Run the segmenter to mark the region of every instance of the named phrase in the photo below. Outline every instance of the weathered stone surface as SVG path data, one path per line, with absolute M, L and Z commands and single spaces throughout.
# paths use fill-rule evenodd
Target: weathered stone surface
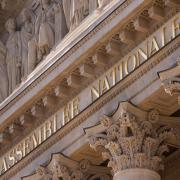
M 148 113 L 134 106 L 127 102 L 122 102 L 119 106 L 115 113 L 110 117 L 104 115 L 101 119 L 101 125 L 97 125 L 96 127 L 88 128 L 85 130 L 91 147 L 97 151 L 100 151 L 104 160 L 109 160 L 108 167 L 111 167 L 115 176 L 118 174 L 119 179 L 122 175 L 125 179 L 133 179 L 133 174 L 135 173 L 136 179 L 142 172 L 137 171 L 137 175 L 134 169 L 149 169 L 150 171 L 149 177 L 147 174 L 147 179 L 151 177 L 151 171 L 158 172 L 164 168 L 163 159 L 164 152 L 168 152 L 167 140 L 173 137 L 179 139 L 179 135 L 177 135 L 176 130 L 168 126 L 160 126 L 156 124 L 160 119 L 159 114 L 153 111 Z M 129 172 L 127 175 L 123 174 L 124 170 L 127 170 L 130 169 L 134 172 L 130 175 Z M 161 179 L 155 172 L 155 179 Z
M 103 180 L 110 180 L 111 178 L 109 171 L 109 169 L 105 167 L 92 165 L 90 161 L 88 160 L 83 160 L 79 162 L 73 160 L 61 154 L 53 154 L 50 162 L 46 167 L 40 166 L 37 169 L 34 175 L 30 175 L 25 177 L 22 177 L 22 180 L 41 180 L 39 179 L 48 180 L 56 180 L 60 179 L 67 180 L 91 180 L 97 178 Z
M 0 12 L 4 13 L 4 15 L 0 17 L 5 19 L 0 20 L 3 28 L 4 22 L 6 18 L 7 20 L 5 27 L 9 34 L 6 43 L 7 52 L 6 55 L 7 68 L 8 80 L 8 90 L 7 94 L 11 94 L 21 82 L 23 80 L 27 78 L 28 74 L 30 74 L 41 61 L 49 54 L 51 50 L 54 46 L 57 41 L 63 39 L 67 32 L 67 28 L 72 32 L 85 18 L 87 16 L 97 7 L 97 2 L 99 5 L 99 9 L 101 9 L 107 5 L 111 1 L 105 0 L 96 2 L 96 0 L 93 5 L 92 2 L 79 0 L 63 1 L 58 0 L 54 1 L 50 0 L 34 1 L 29 0 L 26 4 L 27 5 L 29 1 L 29 5 L 27 9 L 22 10 L 23 6 L 25 2 L 18 0 L 14 1 L 6 0 L 2 0 L 0 4 L 1 6 Z M 0 102 L 8 96 L 1 92 Z M 7 14 L 17 18 L 8 18 L 9 16 Z M 1 28 L 0 31 L 2 31 L 5 29 Z

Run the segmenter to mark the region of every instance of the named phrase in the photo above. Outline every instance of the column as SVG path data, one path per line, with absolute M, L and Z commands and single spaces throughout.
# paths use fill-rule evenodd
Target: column
M 160 180 L 161 178 L 158 172 L 163 169 L 163 156 L 164 152 L 168 151 L 167 141 L 170 139 L 177 139 L 176 134 L 170 123 L 171 123 L 169 117 L 159 115 L 158 111 L 154 110 L 150 112 L 143 111 L 138 108 L 127 102 L 122 102 L 116 112 L 110 117 L 106 116 L 102 117 L 99 125 L 89 128 L 85 130 L 87 136 L 89 140 L 90 146 L 95 150 L 101 152 L 104 160 L 109 160 L 108 167 L 112 168 L 113 180 Z M 169 122 L 169 126 L 167 126 L 167 122 Z M 159 122 L 163 123 L 158 125 Z

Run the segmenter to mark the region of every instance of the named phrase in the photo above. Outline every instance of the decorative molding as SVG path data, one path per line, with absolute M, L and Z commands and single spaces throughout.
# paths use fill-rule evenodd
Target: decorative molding
M 76 87 L 80 84 L 76 82 L 78 81 L 77 80 L 79 79 L 79 77 L 77 78 L 73 78 L 74 83 L 72 83 L 72 75 L 68 78 L 66 79 L 70 80 L 67 82 L 69 82 L 68 85 L 72 87 Z M 114 52 L 114 49 L 113 51 L 111 50 L 111 53 L 116 54 L 117 56 L 118 52 L 117 54 L 118 50 L 117 43 L 115 45 L 117 46 L 113 46 L 113 47 L 116 47 Z M 104 66 L 107 65 L 107 61 L 103 59 L 103 62 L 101 61 L 100 63 L 104 63 Z M 52 89 L 48 91 L 53 91 L 53 93 L 54 93 L 54 90 L 56 95 L 57 95 L 57 91 L 55 90 L 59 90 L 55 88 L 55 89 L 52 90 Z M 41 100 L 42 99 L 36 98 L 38 99 L 34 101 L 38 101 L 33 103 L 35 104 L 37 103 L 39 103 L 37 102 Z M 63 93 L 61 97 L 62 98 L 64 98 Z M 39 97 L 43 99 L 45 98 L 43 97 Z M 13 121 L 13 119 L 12 119 L 8 121 Z M 52 94 L 50 95 L 53 96 L 55 95 L 53 94 Z M 8 124 L 11 123 L 13 122 L 8 122 Z M 111 46 L 109 47 L 112 47 L 112 46 L 112 44 L 111 42 Z M 97 64 L 93 63 L 96 65 L 98 65 L 98 62 Z M 74 74 L 73 77 L 75 77 Z M 29 110 L 27 109 L 26 109 L 27 111 Z M 4 129 L 0 130 L 3 131 L 3 130 Z M 83 76 L 82 73 L 81 75 Z M 45 97 L 47 96 L 46 94 Z M 17 119 L 19 118 L 18 116 Z M 113 48 L 111 48 L 109 48 L 111 49 Z M 31 106 L 30 108 L 32 108 Z M 23 113 L 25 113 L 24 111 Z M 109 46 L 109 43 L 108 44 Z M 3 114 L 3 111 L 2 112 Z
M 132 84 L 130 83 L 133 83 L 127 80 L 127 82 L 125 86 L 122 87 L 125 87 L 123 88 L 128 87 L 128 85 Z M 144 74 L 142 73 L 149 71 L 147 70 L 151 69 L 151 67 L 147 67 L 150 69 L 144 69 L 144 72 L 138 73 L 140 74 Z M 131 78 L 133 79 L 137 79 L 138 77 L 133 78 L 135 77 Z M 110 96 L 115 96 L 115 94 L 114 94 Z M 175 50 L 177 48 L 175 45 Z M 153 66 L 154 66 L 154 64 L 150 64 Z M 116 92 L 117 95 L 119 92 Z M 174 51 L 173 49 L 172 51 Z M 170 51 L 169 53 L 171 53 Z M 160 59 L 159 61 L 161 61 Z M 167 53 L 167 52 L 166 51 L 166 53 Z M 121 90 L 122 90 L 122 89 L 121 88 Z M 106 100 L 106 102 L 107 102 L 107 101 Z M 98 109 L 98 108 L 97 107 L 97 109 Z M 76 123 L 76 125 L 77 125 L 77 124 Z
M 121 81 L 113 88 L 109 92 L 105 93 L 102 97 L 95 102 L 89 107 L 84 111 L 82 112 L 68 124 L 54 135 L 42 145 L 36 149 L 30 154 L 23 159 L 14 167 L 13 167 L 3 175 L 1 176 L 2 180 L 5 180 L 11 177 L 17 173 L 28 164 L 32 162 L 32 161 L 57 142 L 70 132 L 72 130 L 87 119 L 89 117 L 101 108 L 111 100 L 119 94 L 133 83 L 138 79 L 149 71 L 158 64 L 165 58 L 171 54 L 179 48 L 178 43 L 179 45 L 179 37 L 178 37 L 168 44 L 159 52 L 152 57 L 145 63 L 143 64 L 137 69 L 127 77 Z M 142 89 L 141 91 L 138 93 L 141 93 Z
M 176 139 L 180 140 L 180 134 L 177 133 L 177 129 L 170 126 L 164 125 L 158 125 L 158 121 L 162 119 L 170 117 L 163 117 L 155 110 L 148 112 L 142 110 L 138 108 L 127 102 L 121 102 L 118 108 L 112 116 L 103 116 L 99 125 L 89 128 L 85 129 L 86 135 L 89 139 L 90 146 L 95 150 L 101 152 L 104 159 L 109 160 L 108 167 L 112 168 L 114 174 L 120 171 L 128 169 L 137 168 L 143 168 L 151 170 L 158 172 L 158 171 L 163 169 L 164 166 L 163 161 L 164 157 L 163 156 L 165 152 L 168 152 L 168 145 L 167 141 L 170 139 Z M 178 131 L 180 132 L 180 127 L 178 127 Z

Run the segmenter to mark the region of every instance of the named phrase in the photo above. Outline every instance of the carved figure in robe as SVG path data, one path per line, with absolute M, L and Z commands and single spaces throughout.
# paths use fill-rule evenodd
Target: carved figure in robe
M 71 8 L 71 0 L 62 0 L 64 15 L 65 13 L 66 24 L 69 31 L 70 29 L 71 24 L 70 20 L 70 16 L 71 12 L 70 14 Z
M 7 72 L 7 68 L 5 60 L 6 56 L 6 48 L 2 42 L 0 40 L 0 104 L 8 95 L 8 81 Z
M 48 54 L 51 48 L 53 47 L 54 43 L 55 34 L 54 31 L 55 23 L 54 6 L 53 8 L 54 4 L 51 0 L 41 0 L 40 3 L 41 9 L 39 14 L 37 17 L 35 24 L 35 33 L 37 37 L 38 49 L 38 59 L 39 61 L 42 60 L 43 56 Z
M 113 0 L 98 0 L 98 6 L 100 7 L 98 7 L 100 10 L 104 8 L 107 4 L 108 4 Z
M 74 30 L 83 20 L 88 14 L 89 13 L 87 7 L 86 9 L 87 5 L 87 0 L 63 0 L 63 7 L 66 20 L 67 26 L 70 31 Z
M 98 0 L 89 0 L 89 14 L 90 14 L 95 10 L 98 8 Z
M 32 12 L 29 11 L 31 10 L 25 9 L 22 11 L 21 18 L 23 22 L 22 22 L 23 24 L 21 28 L 21 35 L 22 51 L 22 59 L 21 74 L 23 78 L 27 77 L 28 73 L 28 42 L 32 39 L 34 32 L 34 26 L 32 20 Z
M 84 18 L 84 4 L 83 0 L 72 0 L 71 3 L 70 19 L 70 31 L 74 30 L 82 21 Z
M 16 24 L 15 19 L 11 18 L 9 19 L 8 19 L 5 25 L 7 32 L 8 30 L 9 35 L 8 39 L 6 43 L 7 52 L 6 59 L 7 68 L 9 87 L 9 95 L 14 90 L 21 81 L 21 47 L 20 32 L 18 31 L 16 31 Z

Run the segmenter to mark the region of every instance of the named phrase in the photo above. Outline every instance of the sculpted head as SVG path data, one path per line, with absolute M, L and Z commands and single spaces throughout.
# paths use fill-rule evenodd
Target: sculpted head
M 16 28 L 16 23 L 14 18 L 10 18 L 6 21 L 5 26 L 6 30 L 10 33 L 10 32 L 14 32 Z

